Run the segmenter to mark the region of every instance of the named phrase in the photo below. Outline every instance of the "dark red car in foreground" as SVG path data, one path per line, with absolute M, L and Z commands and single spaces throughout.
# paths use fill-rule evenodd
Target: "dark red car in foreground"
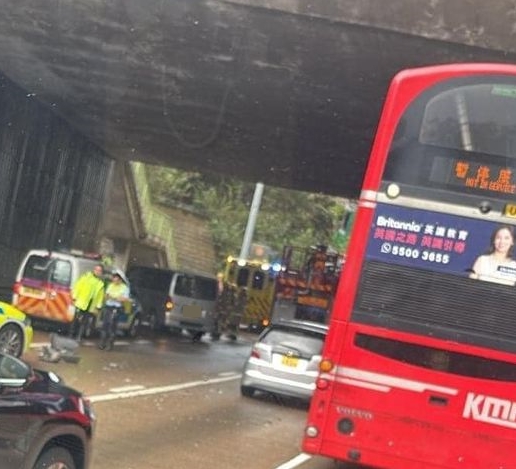
M 87 469 L 89 465 L 91 446 L 91 442 L 95 419 L 90 405 L 80 392 L 66 386 L 58 376 L 51 372 L 34 369 L 26 363 L 12 356 L 0 353 L 0 469 Z

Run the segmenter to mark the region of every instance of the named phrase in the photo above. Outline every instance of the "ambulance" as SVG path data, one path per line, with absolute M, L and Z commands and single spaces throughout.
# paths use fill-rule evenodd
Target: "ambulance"
M 225 309 L 236 310 L 241 328 L 256 332 L 260 332 L 269 324 L 275 286 L 274 277 L 271 273 L 271 265 L 268 261 L 260 259 L 239 259 L 238 257 L 228 256 L 223 274 L 224 288 L 233 292 L 234 300 L 232 305 L 225 305 Z M 230 315 L 232 311 L 225 311 Z

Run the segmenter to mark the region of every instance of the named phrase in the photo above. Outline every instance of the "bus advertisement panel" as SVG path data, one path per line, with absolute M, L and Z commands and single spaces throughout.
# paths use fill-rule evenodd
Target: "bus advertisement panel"
M 496 469 L 513 467 L 516 454 L 516 255 L 514 248 L 516 237 L 516 66 L 497 64 L 453 64 L 402 71 L 393 79 L 387 95 L 365 176 L 345 264 L 339 283 L 315 392 L 311 401 L 302 447 L 307 452 L 361 465 L 389 469 Z
M 429 270 L 456 274 L 462 276 L 472 276 L 474 264 L 478 257 L 490 250 L 492 237 L 505 226 L 498 223 L 459 217 L 442 213 L 382 204 L 378 204 L 375 214 L 366 253 L 366 259 L 411 266 Z M 516 261 L 509 259 L 504 263 L 494 266 L 493 272 L 487 272 L 481 278 L 511 285 L 516 283 Z M 508 225 L 506 230 L 513 231 L 512 227 Z

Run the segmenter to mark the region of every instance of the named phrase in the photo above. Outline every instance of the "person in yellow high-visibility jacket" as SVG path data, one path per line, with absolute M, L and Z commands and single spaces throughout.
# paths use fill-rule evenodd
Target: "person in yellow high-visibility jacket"
M 114 345 L 118 322 L 120 314 L 124 312 L 124 303 L 129 301 L 130 291 L 126 283 L 125 275 L 119 271 L 113 271 L 112 280 L 106 288 L 105 293 L 106 300 L 103 312 L 103 321 L 101 335 L 101 341 L 98 347 L 102 349 L 112 350 Z
M 98 264 L 90 271 L 83 274 L 77 281 L 72 289 L 72 297 L 75 308 L 75 314 L 74 319 L 70 327 L 69 335 L 80 341 L 85 330 L 87 323 L 90 319 L 91 315 L 96 314 L 100 311 L 103 305 L 104 295 L 103 266 Z

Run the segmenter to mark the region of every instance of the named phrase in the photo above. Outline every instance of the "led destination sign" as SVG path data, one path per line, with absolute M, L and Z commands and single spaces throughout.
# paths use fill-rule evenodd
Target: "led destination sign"
M 502 166 L 475 162 L 458 159 L 451 159 L 443 157 L 435 157 L 430 175 L 430 181 L 442 184 L 474 189 L 481 191 L 486 191 L 504 194 L 516 194 L 516 178 L 512 169 L 506 166 Z

